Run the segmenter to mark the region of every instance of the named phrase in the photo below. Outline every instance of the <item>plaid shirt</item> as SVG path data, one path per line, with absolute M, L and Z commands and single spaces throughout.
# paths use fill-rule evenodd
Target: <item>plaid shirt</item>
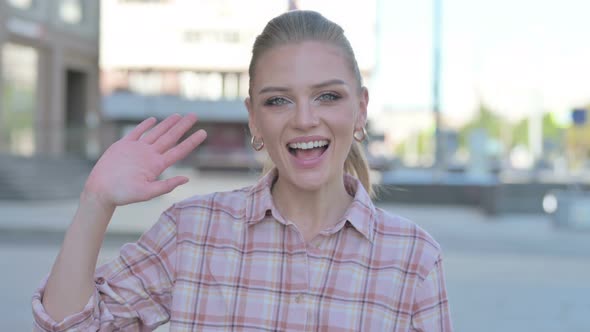
M 428 331 L 452 331 L 439 245 L 423 230 L 413 223 L 376 208 L 358 180 L 346 174 L 345 185 L 355 199 L 339 223 L 325 230 L 310 243 L 306 243 L 294 224 L 282 218 L 273 204 L 270 189 L 276 173 L 272 171 L 253 186 L 234 191 L 194 197 L 176 204 L 162 214 L 158 222 L 135 243 L 123 246 L 119 257 L 96 270 L 96 289 L 83 311 L 56 323 L 47 315 L 41 303 L 45 282 L 32 298 L 36 331 L 63 331 L 69 329 L 76 331 L 149 331 L 169 321 L 171 331 Z

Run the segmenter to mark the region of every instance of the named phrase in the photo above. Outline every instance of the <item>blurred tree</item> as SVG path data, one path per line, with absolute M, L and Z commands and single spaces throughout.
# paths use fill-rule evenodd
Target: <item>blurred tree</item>
M 587 163 L 590 158 L 590 123 L 587 118 L 586 123 L 577 124 L 572 124 L 566 131 L 566 148 L 569 162 L 571 168 L 576 169 L 583 167 L 587 167 Z M 585 109 L 590 111 L 590 105 Z
M 559 140 L 561 139 L 563 132 L 563 128 L 561 128 L 556 120 L 554 113 L 546 113 L 543 118 L 543 135 L 544 139 Z
M 502 130 L 511 125 L 507 121 L 503 119 L 485 104 L 480 103 L 477 114 L 472 120 L 459 131 L 459 143 L 460 147 L 465 148 L 468 146 L 469 134 L 476 128 L 481 128 L 485 130 L 488 137 L 498 140 L 501 140 L 501 134 L 506 131 Z
M 529 118 L 525 118 L 520 121 L 514 126 L 512 131 L 513 135 L 512 136 L 512 140 L 510 143 L 510 147 L 520 146 L 524 146 L 528 147 L 529 143 L 528 140 L 529 122 Z
M 394 154 L 398 156 L 406 156 L 411 155 L 419 158 L 433 153 L 433 145 L 434 129 L 433 127 L 425 129 L 412 135 L 412 136 L 407 138 L 401 143 L 396 146 L 394 150 Z
M 430 128 L 426 130 L 421 132 L 418 136 L 418 152 L 421 156 L 422 155 L 429 153 L 433 151 L 433 147 L 432 140 L 434 133 L 434 128 Z
M 528 147 L 529 143 L 528 141 L 529 119 L 525 118 L 515 124 L 511 123 L 489 107 L 483 103 L 480 103 L 476 116 L 462 128 L 458 132 L 459 149 L 468 150 L 469 135 L 474 129 L 479 128 L 484 129 L 489 139 L 497 143 L 502 145 L 498 150 L 502 155 L 502 152 L 507 152 L 518 145 Z M 398 155 L 405 155 L 409 150 L 413 150 L 421 155 L 427 154 L 432 151 L 432 140 L 434 129 L 430 128 L 418 133 L 416 137 L 411 138 L 414 144 L 410 144 L 407 140 L 397 146 L 394 152 Z M 561 144 L 563 137 L 564 129 L 560 127 L 553 114 L 548 112 L 543 115 L 542 123 L 543 129 L 543 137 L 544 141 L 550 141 L 556 144 Z
M 544 113 L 542 120 L 543 140 L 550 140 L 556 142 L 560 141 L 562 137 L 563 129 L 560 127 L 555 119 L 555 116 L 551 113 Z M 525 118 L 516 124 L 513 129 L 512 141 L 510 143 L 510 148 L 518 145 L 527 146 L 529 145 L 528 138 L 529 123 L 529 119 Z

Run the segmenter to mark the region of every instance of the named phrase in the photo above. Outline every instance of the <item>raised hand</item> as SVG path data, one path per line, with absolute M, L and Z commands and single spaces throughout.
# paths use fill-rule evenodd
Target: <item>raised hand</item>
M 190 114 L 183 117 L 177 114 L 170 116 L 146 133 L 156 122 L 156 118 L 147 118 L 124 137 L 109 147 L 95 165 L 89 176 L 84 189 L 85 194 L 94 196 L 100 200 L 101 204 L 112 207 L 143 201 L 168 193 L 178 186 L 188 182 L 188 178 L 179 176 L 162 180 L 157 180 L 163 171 L 186 156 L 204 141 L 207 133 L 203 130 L 199 130 L 181 142 L 177 144 L 178 140 L 192 127 L 197 120 L 195 115 Z

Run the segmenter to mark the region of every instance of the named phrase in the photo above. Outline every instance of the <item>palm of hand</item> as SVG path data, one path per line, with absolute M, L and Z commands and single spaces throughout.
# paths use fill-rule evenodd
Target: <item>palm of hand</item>
M 163 171 L 187 155 L 193 150 L 205 139 L 206 135 L 201 129 L 177 145 L 178 139 L 196 122 L 196 117 L 190 115 L 182 119 L 177 115 L 172 115 L 142 137 L 140 136 L 153 125 L 154 119 L 147 119 L 139 125 L 129 134 L 108 148 L 93 169 L 86 183 L 85 190 L 96 194 L 106 204 L 117 206 L 148 200 L 171 191 L 179 185 L 188 182 L 185 177 L 176 177 L 165 180 L 157 180 Z
M 149 185 L 156 180 L 159 175 L 164 171 L 166 167 L 162 160 L 162 156 L 151 146 L 141 141 L 118 141 L 109 148 L 101 158 L 93 171 L 89 180 L 95 181 L 102 191 L 111 192 L 111 200 L 117 205 L 122 205 L 132 203 L 132 198 L 136 198 L 140 201 L 150 199 L 147 195 Z

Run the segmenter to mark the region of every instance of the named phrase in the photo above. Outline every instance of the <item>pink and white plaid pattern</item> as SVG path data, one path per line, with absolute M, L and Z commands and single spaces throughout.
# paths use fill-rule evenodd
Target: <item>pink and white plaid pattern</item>
M 234 191 L 194 197 L 176 204 L 162 214 L 158 222 L 135 243 L 123 246 L 119 257 L 96 270 L 96 290 L 83 311 L 60 322 L 53 321 L 46 313 L 41 303 L 45 282 L 33 297 L 35 329 L 39 331 L 148 331 L 170 320 L 170 331 L 448 331 L 452 330 L 439 246 L 426 232 L 411 222 L 376 208 L 358 180 L 348 175 L 345 179 L 347 190 L 356 197 L 342 220 L 307 244 L 294 224 L 282 218 L 273 204 L 270 188 L 277 173 L 271 172 L 253 186 Z

